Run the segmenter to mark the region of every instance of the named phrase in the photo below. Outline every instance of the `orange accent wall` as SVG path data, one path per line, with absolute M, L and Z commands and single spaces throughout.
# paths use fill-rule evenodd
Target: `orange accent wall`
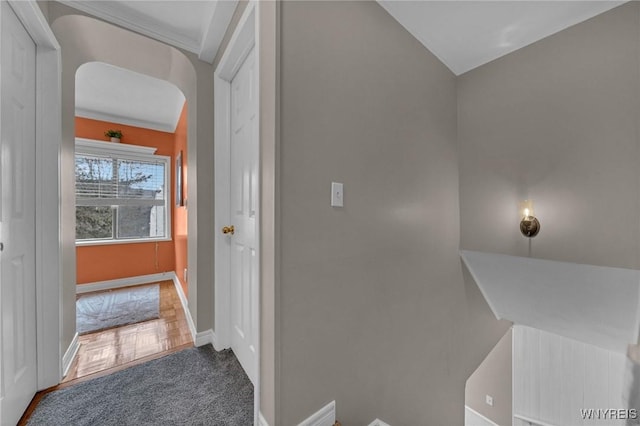
M 184 291 L 187 295 L 187 283 L 184 279 L 184 271 L 187 267 L 187 182 L 187 107 L 186 101 L 175 131 L 174 150 L 174 158 L 177 158 L 178 153 L 182 150 L 183 174 L 182 178 L 183 184 L 183 197 L 185 201 L 185 206 L 175 206 L 174 211 L 173 222 L 175 260 L 175 268 L 176 274 L 180 281 Z
M 81 284 L 172 271 L 176 270 L 176 261 L 175 238 L 176 234 L 175 191 L 175 150 L 176 134 L 129 126 L 84 118 L 76 117 L 75 122 L 76 137 L 99 140 L 107 140 L 103 133 L 109 129 L 121 129 L 123 134 L 122 143 L 153 147 L 157 148 L 156 154 L 171 157 L 171 213 L 174 223 L 172 227 L 172 241 L 141 243 L 127 243 L 76 247 L 77 263 L 77 283 Z M 182 272 L 177 275 L 181 277 Z

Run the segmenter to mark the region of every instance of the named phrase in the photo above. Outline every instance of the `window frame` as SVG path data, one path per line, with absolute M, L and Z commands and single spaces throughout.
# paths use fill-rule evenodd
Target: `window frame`
M 159 161 L 165 163 L 164 174 L 164 181 L 165 185 L 164 196 L 165 218 L 165 235 L 161 237 L 135 238 L 117 238 L 117 222 L 113 223 L 112 238 L 106 239 L 97 239 L 75 240 L 76 246 L 90 246 L 120 244 L 145 243 L 172 241 L 172 231 L 171 212 L 172 208 L 171 157 L 155 154 L 158 148 L 135 145 L 101 141 L 81 138 L 75 138 L 74 165 L 76 155 L 102 156 L 120 160 L 155 162 Z M 74 173 L 74 202 L 78 208 L 75 184 L 75 171 Z M 115 212 L 113 218 L 117 221 L 118 212 Z

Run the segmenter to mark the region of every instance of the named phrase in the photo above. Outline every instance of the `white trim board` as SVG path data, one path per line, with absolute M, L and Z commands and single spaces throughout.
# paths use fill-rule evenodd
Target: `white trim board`
M 71 343 L 65 352 L 62 358 L 62 367 L 63 377 L 67 375 L 72 364 L 77 354 L 80 347 L 79 340 L 79 335 L 76 331 Z
M 211 328 L 198 333 L 188 306 L 188 300 L 182 288 L 180 281 L 175 273 L 172 272 L 172 279 L 183 308 L 191 335 L 195 346 L 199 347 L 207 344 L 211 344 L 217 352 L 225 348 L 220 347 L 215 333 Z
M 219 351 L 217 341 L 216 336 L 212 329 L 209 329 L 202 332 L 197 332 L 194 341 L 194 345 L 198 347 L 210 344 L 213 346 L 216 351 Z
M 268 422 L 267 422 L 262 413 L 263 412 L 259 412 L 258 415 L 258 426 L 269 426 Z
M 379 419 L 375 419 L 372 423 L 369 424 L 369 426 L 390 426 L 390 425 L 386 423 Z
M 336 419 L 335 411 L 336 405 L 335 401 L 331 401 L 330 403 L 323 407 L 315 413 L 297 425 L 300 426 L 334 426 Z
M 532 425 L 533 426 L 558 426 L 553 424 L 545 422 L 541 420 L 534 419 L 529 417 L 517 414 L 512 415 L 516 419 L 524 421 Z
M 110 280 L 102 281 L 85 284 L 76 284 L 76 294 L 81 294 L 90 292 L 106 290 L 127 287 L 137 285 L 147 284 L 162 281 L 172 280 L 176 273 L 172 272 L 165 272 L 161 273 L 153 274 Z

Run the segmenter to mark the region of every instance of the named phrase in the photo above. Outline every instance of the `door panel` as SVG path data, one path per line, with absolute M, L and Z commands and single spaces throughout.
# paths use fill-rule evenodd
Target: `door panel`
M 257 101 L 255 90 L 255 58 L 254 51 L 250 52 L 231 83 L 231 169 L 230 184 L 231 192 L 231 220 L 235 227 L 235 234 L 231 237 L 231 267 L 230 276 L 231 280 L 232 330 L 231 346 L 250 379 L 255 383 L 255 365 L 256 355 L 255 340 L 257 336 L 257 277 L 258 265 L 256 227 L 256 209 L 258 193 L 258 179 Z
M 2 365 L 0 377 L 0 422 L 4 424 L 16 424 L 36 392 L 35 252 L 35 45 L 7 3 L 0 2 L 1 30 L 0 62 L 4 71 L 0 77 L 1 106 L 0 111 L 0 194 L 0 235 L 4 248 L 0 255 L 0 279 L 1 347 Z

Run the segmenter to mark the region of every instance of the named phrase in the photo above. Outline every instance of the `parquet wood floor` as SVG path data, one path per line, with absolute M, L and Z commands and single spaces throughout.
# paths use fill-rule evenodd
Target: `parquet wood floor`
M 63 383 L 101 372 L 109 373 L 111 369 L 119 369 L 129 363 L 166 352 L 174 352 L 176 348 L 191 347 L 193 343 L 184 311 L 176 290 L 172 281 L 165 281 L 160 283 L 160 318 L 135 324 L 128 325 L 79 336 L 80 349 Z

